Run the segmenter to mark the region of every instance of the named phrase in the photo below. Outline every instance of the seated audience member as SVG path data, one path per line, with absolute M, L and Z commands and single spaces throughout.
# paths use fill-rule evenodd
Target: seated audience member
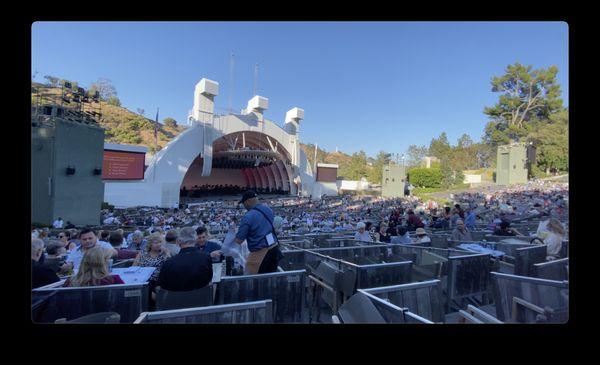
M 49 229 L 47 228 L 43 228 L 39 233 L 38 238 L 42 240 L 44 243 L 44 245 L 47 245 L 49 241 Z
M 390 224 L 386 231 L 386 234 L 390 236 L 397 236 L 398 234 L 396 227 L 396 224 L 393 224 L 391 221 Z
M 363 222 L 359 222 L 356 227 L 357 228 L 357 232 L 355 233 L 354 240 L 372 242 L 371 236 L 370 236 L 369 232 L 366 231 L 366 224 Z
M 98 237 L 99 235 L 99 242 L 102 242 L 109 243 L 108 240 L 109 240 L 110 232 L 107 230 L 102 230 L 101 232 L 100 230 Z
M 563 225 L 558 219 L 553 218 L 549 220 L 547 226 L 548 232 L 543 241 L 547 246 L 547 260 L 553 260 L 559 258 L 563 240 L 566 238 L 566 231 Z
M 66 230 L 70 233 L 69 248 L 70 248 L 69 252 L 70 252 L 79 246 L 80 246 L 81 242 L 79 238 L 79 234 L 80 234 L 78 230 L 74 228 Z M 74 246 L 71 245 L 73 242 Z
M 381 223 L 378 232 L 376 235 L 376 241 L 381 242 L 390 243 L 391 241 L 391 236 L 387 233 L 388 229 L 388 227 L 383 223 Z
M 442 213 L 443 223 L 442 228 L 447 229 L 451 228 L 451 222 L 453 214 L 451 212 L 451 208 L 449 207 L 445 207 L 443 212 Z
M 525 236 L 522 234 L 518 231 L 516 229 L 510 228 L 510 223 L 506 221 L 502 221 L 499 226 L 499 228 L 494 231 L 494 235 L 503 236 Z
M 397 231 L 399 239 L 398 243 L 405 244 L 411 244 L 413 243 L 408 230 L 405 226 L 399 226 L 398 228 L 397 226 Z
M 75 248 L 77 247 L 74 243 L 70 242 L 70 231 L 66 230 L 59 233 L 58 233 L 57 237 L 58 239 L 62 244 L 66 251 L 70 251 Z
M 373 223 L 369 221 L 365 222 L 365 231 L 369 233 L 370 237 L 370 241 L 376 241 L 375 232 L 376 234 L 374 226 L 373 228 Z
M 81 245 L 68 254 L 67 261 L 73 263 L 74 267 L 74 271 L 77 272 L 84 255 L 89 249 L 96 247 L 100 247 L 108 251 L 110 256 L 114 256 L 117 254 L 116 252 L 109 243 L 102 242 L 98 242 L 97 238 L 93 230 L 86 228 L 81 231 L 80 236 Z
M 66 258 L 66 250 L 61 241 L 51 240 L 49 244 L 46 249 L 47 256 L 44 262 L 44 266 L 48 267 L 53 270 L 56 274 L 64 275 L 73 269 L 73 264 L 65 262 Z
M 122 234 L 117 231 L 114 231 L 109 235 L 108 240 L 110 244 L 116 252 L 116 257 L 115 255 L 116 260 L 120 260 L 133 259 L 138 255 L 138 251 L 132 250 L 123 249 L 122 246 L 124 239 Z
M 180 250 L 179 245 L 177 245 L 177 243 L 178 231 L 173 229 L 167 232 L 165 236 L 165 245 L 166 249 L 170 252 L 171 256 L 178 254 Z
M 180 247 L 180 252 L 164 262 L 161 268 L 157 284 L 163 289 L 171 291 L 189 291 L 202 288 L 211 282 L 213 273 L 212 268 L 212 261 L 210 257 L 196 247 L 197 241 L 197 235 L 195 230 L 190 227 L 185 227 L 180 230 L 177 240 Z
M 431 245 L 431 241 L 430 237 L 428 237 L 427 233 L 424 228 L 417 228 L 415 232 L 416 236 L 415 240 L 413 242 L 416 244 L 420 244 L 424 246 L 430 247 Z
M 135 250 L 143 250 L 146 248 L 147 242 L 144 238 L 143 234 L 141 231 L 137 230 L 135 231 L 134 231 L 131 237 L 131 243 L 129 244 L 129 248 Z
M 75 228 L 75 224 L 74 226 L 70 221 L 67 221 L 65 226 L 64 228 L 68 230 L 69 229 L 71 229 Z
M 146 250 L 139 253 L 133 263 L 133 266 L 150 267 L 154 267 L 156 268 L 149 280 L 149 289 L 152 291 L 156 285 L 161 268 L 165 261 L 170 257 L 170 253 L 163 245 L 163 235 L 157 232 L 152 234 L 148 237 Z
M 31 259 L 32 289 L 36 288 L 57 282 L 60 280 L 55 271 L 50 268 L 39 263 L 39 260 L 43 253 L 44 249 L 44 242 L 38 238 L 31 238 Z
M 451 235 L 451 240 L 456 241 L 473 241 L 471 233 L 466 227 L 463 221 L 464 220 L 458 219 L 456 222 L 456 226 Z
M 477 218 L 474 210 L 469 208 L 466 212 L 466 217 L 464 221 L 466 227 L 470 230 L 474 230 L 475 228 L 476 222 L 476 218 Z
M 424 228 L 425 226 L 421 220 L 417 215 L 415 215 L 413 210 L 409 210 L 408 213 L 408 218 L 407 222 L 409 231 L 410 230 L 414 230 L 417 228 Z
M 221 255 L 221 246 L 217 243 L 213 241 L 208 241 L 208 232 L 206 226 L 201 226 L 196 229 L 197 237 L 197 246 L 200 250 L 209 255 L 213 258 L 219 258 Z
M 99 286 L 104 285 L 125 284 L 119 275 L 111 275 L 109 271 L 109 265 L 108 265 L 112 252 L 99 246 L 95 246 L 86 250 L 83 256 L 79 269 L 75 275 L 67 280 L 64 285 L 66 287 Z

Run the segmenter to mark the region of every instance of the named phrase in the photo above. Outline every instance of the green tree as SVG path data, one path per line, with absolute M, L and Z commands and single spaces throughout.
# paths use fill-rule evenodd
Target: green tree
M 115 96 L 111 96 L 107 99 L 107 103 L 111 105 L 120 107 L 121 106 L 121 102 L 119 98 Z
M 561 171 L 568 171 L 568 137 L 569 127 L 568 129 L 569 119 L 568 110 L 563 110 L 550 116 L 548 123 L 540 122 L 536 131 L 531 133 L 528 138 L 536 147 L 536 156 L 537 166 L 548 173 L 552 170 Z
M 504 76 L 493 77 L 491 81 L 493 92 L 502 93 L 494 106 L 484 108 L 484 113 L 491 119 L 485 129 L 485 141 L 495 146 L 514 140 L 522 140 L 527 134 L 524 126 L 534 118 L 546 119 L 553 113 L 562 108 L 562 103 L 560 87 L 555 80 L 559 69 L 554 65 L 546 69 L 542 68 L 534 70 L 532 66 L 525 66 L 518 63 L 507 66 Z
M 368 176 L 368 180 L 372 183 L 377 184 L 381 184 L 383 168 L 384 165 L 389 163 L 391 159 L 391 154 L 384 151 L 380 151 L 375 158 L 372 163 L 372 167 L 369 172 Z
M 464 133 L 458 140 L 457 147 L 460 148 L 466 148 L 464 149 L 471 147 L 473 144 L 473 142 L 471 138 L 468 134 Z
M 367 157 L 365 152 L 361 150 L 360 152 L 354 153 L 352 154 L 350 164 L 346 167 L 340 173 L 345 179 L 352 180 L 359 180 L 363 177 L 367 177 L 368 173 L 367 166 Z
M 427 156 L 429 152 L 429 147 L 425 146 L 410 145 L 406 153 L 407 157 L 406 164 L 410 167 L 420 166 L 422 161 Z
M 175 119 L 168 117 L 170 118 L 166 118 L 163 120 L 163 124 L 168 127 L 175 128 L 177 127 L 177 123 Z
M 434 156 L 441 160 L 441 159 L 446 158 L 448 154 L 451 150 L 451 147 L 448 141 L 447 136 L 443 131 L 437 139 L 435 138 L 431 140 L 429 148 L 429 155 Z
M 90 89 L 95 88 L 93 89 L 98 91 L 102 100 L 108 100 L 112 97 L 117 97 L 117 92 L 111 80 L 106 78 L 100 78 L 90 86 Z

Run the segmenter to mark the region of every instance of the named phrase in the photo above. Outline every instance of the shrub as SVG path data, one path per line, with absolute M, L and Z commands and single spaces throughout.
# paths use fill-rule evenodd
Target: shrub
M 118 97 L 114 96 L 110 96 L 107 101 L 108 104 L 115 106 L 121 106 L 121 103 Z
M 441 186 L 443 176 L 441 170 L 438 168 L 414 168 L 409 171 L 410 183 L 416 187 L 429 188 L 440 188 Z
M 545 172 L 536 165 L 533 165 L 531 169 L 531 177 L 534 178 L 544 178 L 548 176 Z

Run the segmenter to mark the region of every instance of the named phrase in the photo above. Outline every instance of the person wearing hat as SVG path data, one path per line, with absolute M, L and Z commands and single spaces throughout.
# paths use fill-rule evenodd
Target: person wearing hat
M 431 241 L 430 237 L 428 237 L 427 233 L 424 228 L 417 228 L 415 232 L 416 234 L 414 241 L 415 244 L 421 244 L 421 245 L 430 247 L 431 245 Z
M 273 225 L 274 219 L 274 213 L 267 205 L 258 203 L 258 197 L 255 191 L 249 190 L 244 193 L 239 203 L 244 205 L 248 212 L 242 218 L 235 238 L 235 242 L 240 245 L 246 240 L 249 252 L 246 262 L 246 274 L 257 274 L 277 272 L 278 263 L 283 257 L 279 248 L 275 229 Z

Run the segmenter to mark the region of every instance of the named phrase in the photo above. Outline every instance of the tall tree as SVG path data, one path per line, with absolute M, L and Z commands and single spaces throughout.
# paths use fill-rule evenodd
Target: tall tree
M 429 148 L 429 155 L 434 156 L 441 160 L 446 157 L 451 150 L 451 147 L 448 141 L 446 133 L 442 132 L 439 137 L 431 140 Z
M 568 171 L 568 145 L 569 119 L 568 110 L 564 110 L 550 116 L 550 123 L 537 122 L 544 125 L 539 126 L 536 131 L 531 133 L 528 138 L 536 147 L 536 157 L 537 165 L 548 173 L 552 170 L 557 171 Z
M 384 151 L 379 151 L 375 158 L 372 162 L 372 167 L 369 172 L 368 180 L 372 183 L 376 184 L 380 184 L 382 179 L 383 166 L 389 163 L 391 159 L 392 155 Z
M 494 106 L 485 108 L 484 113 L 491 119 L 486 128 L 485 140 L 489 143 L 494 145 L 505 143 L 509 140 L 517 140 L 523 138 L 525 125 L 535 117 L 539 119 L 545 119 L 562 108 L 562 103 L 560 87 L 555 79 L 559 69 L 554 65 L 546 69 L 542 68 L 534 70 L 532 66 L 524 66 L 517 62 L 513 65 L 506 66 L 505 75 L 493 77 L 491 81 L 493 92 L 501 93 L 498 101 Z
M 464 133 L 458 140 L 457 147 L 462 148 L 468 148 L 472 146 L 473 144 L 473 142 L 471 138 L 468 134 Z
M 423 160 L 427 156 L 429 152 L 429 147 L 425 146 L 410 145 L 406 153 L 407 157 L 406 163 L 408 167 L 415 167 L 420 165 Z
M 47 81 L 47 85 L 53 87 L 58 87 L 60 79 L 56 77 L 48 75 L 44 76 L 44 77 Z
M 100 78 L 89 87 L 98 91 L 102 100 L 108 100 L 112 97 L 117 97 L 117 92 L 111 80 L 106 78 Z
M 173 128 L 176 128 L 177 126 L 177 121 L 175 119 L 168 117 L 163 120 L 163 124 L 166 126 Z

